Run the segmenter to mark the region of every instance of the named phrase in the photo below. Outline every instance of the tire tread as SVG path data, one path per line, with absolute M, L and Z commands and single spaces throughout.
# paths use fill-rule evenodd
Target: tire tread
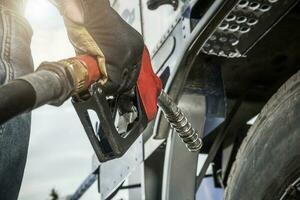
M 300 89 L 300 71 L 299 71 L 287 80 L 269 100 L 263 108 L 257 118 L 254 124 L 250 128 L 240 147 L 236 156 L 236 159 L 233 164 L 227 181 L 227 186 L 224 193 L 224 199 L 229 200 L 229 196 L 234 186 L 234 180 L 238 177 L 239 173 L 239 168 L 242 164 L 241 161 L 244 156 L 249 152 L 249 144 L 253 141 L 255 137 L 259 137 L 259 132 L 256 131 L 259 127 L 263 125 L 268 117 L 272 115 L 283 102 L 289 98 L 293 94 L 289 94 L 289 91 L 296 87 L 299 87 L 296 89 Z M 295 92 L 298 90 L 294 91 Z

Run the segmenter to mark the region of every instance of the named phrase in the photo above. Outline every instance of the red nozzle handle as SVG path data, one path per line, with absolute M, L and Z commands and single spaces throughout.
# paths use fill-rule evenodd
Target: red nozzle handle
M 81 56 L 76 56 L 75 59 L 79 60 L 81 62 L 86 66 L 88 73 L 88 81 L 86 82 L 87 86 L 89 86 L 99 80 L 101 76 L 100 68 L 99 67 L 96 57 L 95 57 L 88 55 L 79 55 Z

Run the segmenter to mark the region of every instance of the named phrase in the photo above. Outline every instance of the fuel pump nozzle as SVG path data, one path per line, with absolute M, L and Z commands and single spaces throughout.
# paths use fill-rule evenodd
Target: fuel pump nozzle
M 125 99 L 130 109 L 126 109 L 130 114 L 123 111 L 119 112 L 124 105 L 123 99 L 121 95 L 109 96 L 104 93 L 101 88 L 101 84 L 97 81 L 101 76 L 98 64 L 95 58 L 87 55 L 50 63 L 46 62 L 41 65 L 36 72 L 27 75 L 12 81 L 0 87 L 0 124 L 21 113 L 30 111 L 45 104 L 60 105 L 68 98 L 72 96 L 72 102 L 90 141 L 99 160 L 102 162 L 122 156 L 129 148 L 143 131 L 149 122 L 155 118 L 157 113 L 157 105 L 161 108 L 166 118 L 179 135 L 190 151 L 199 151 L 202 146 L 202 141 L 197 132 L 188 121 L 183 113 L 176 104 L 162 89 L 161 81 L 153 71 L 150 56 L 146 47 L 143 54 L 141 67 L 138 79 L 136 85 Z M 95 111 L 101 124 L 97 131 L 94 130 L 92 122 L 88 113 L 91 110 Z M 125 125 L 121 132 L 115 123 L 116 116 L 122 117 L 126 116 L 136 116 L 128 121 L 124 120 Z

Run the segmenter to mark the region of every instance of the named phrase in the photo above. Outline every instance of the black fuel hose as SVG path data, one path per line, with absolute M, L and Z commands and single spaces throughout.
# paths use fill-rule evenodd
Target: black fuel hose
M 20 114 L 31 110 L 34 106 L 36 99 L 36 94 L 34 89 L 31 84 L 21 79 L 17 79 L 9 82 L 6 84 L 0 87 L 0 124 L 2 124 L 12 118 Z
M 50 104 L 58 106 L 62 104 L 70 95 L 73 88 L 72 79 L 68 77 L 67 73 L 65 73 L 64 68 L 57 67 L 57 68 L 52 67 L 52 69 L 45 68 L 11 81 L 0 87 L 0 125 L 6 122 L 16 116 L 25 112 L 29 112 L 36 108 L 46 104 Z
M 98 64 L 94 57 L 87 55 L 80 56 L 55 62 L 43 62 L 36 71 L 9 82 L 2 86 L 0 86 L 0 125 L 14 117 L 25 112 L 28 112 L 43 105 L 48 104 L 59 106 L 75 93 L 85 90 L 87 86 L 95 82 L 100 75 Z

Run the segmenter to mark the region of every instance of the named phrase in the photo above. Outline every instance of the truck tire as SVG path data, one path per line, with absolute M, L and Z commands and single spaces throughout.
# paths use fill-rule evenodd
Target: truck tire
M 300 70 L 295 75 L 290 78 L 273 96 L 265 106 L 254 124 L 250 129 L 239 150 L 231 170 L 225 191 L 224 200 L 300 200 Z

